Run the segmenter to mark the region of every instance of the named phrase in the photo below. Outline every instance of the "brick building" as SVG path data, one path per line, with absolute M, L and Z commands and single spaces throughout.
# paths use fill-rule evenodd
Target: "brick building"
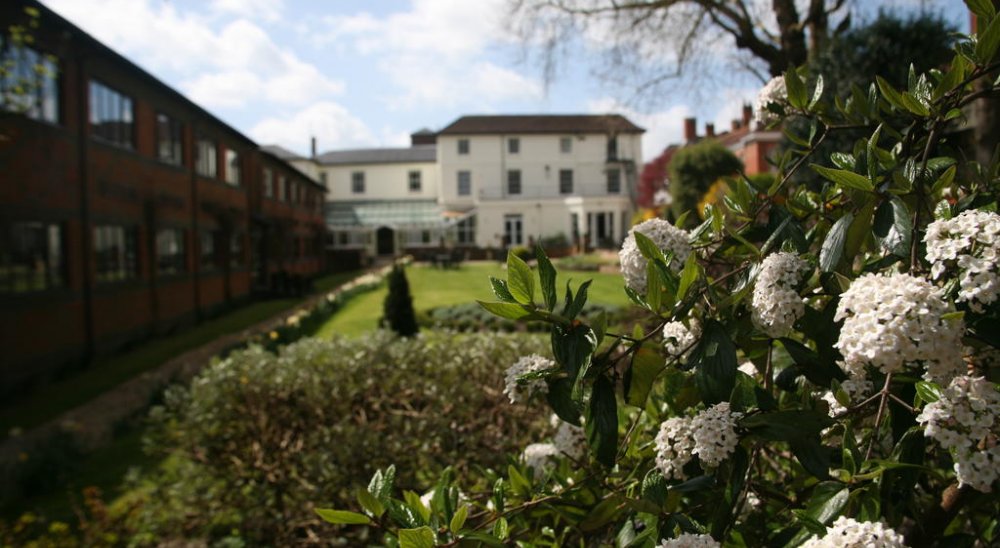
M 322 271 L 324 187 L 282 160 L 260 149 L 254 142 L 39 3 L 17 0 L 0 4 L 0 31 L 6 33 L 15 23 L 31 29 L 31 46 L 15 44 L 8 35 L 0 35 L 0 61 L 13 60 L 13 70 L 0 73 L 0 238 L 0 340 L 4 358 L 0 362 L 0 394 L 52 374 L 61 367 L 118 348 L 124 343 L 191 323 L 247 299 L 257 291 L 288 290 Z M 35 18 L 25 12 L 26 6 L 38 11 Z

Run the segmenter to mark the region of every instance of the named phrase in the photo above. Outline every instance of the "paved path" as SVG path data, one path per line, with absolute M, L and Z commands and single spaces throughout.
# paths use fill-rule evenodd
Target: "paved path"
M 16 437 L 10 437 L 0 442 L 0 470 L 17 461 L 21 452 L 26 452 L 61 432 L 71 432 L 84 451 L 92 450 L 112 441 L 115 426 L 145 411 L 154 397 L 169 384 L 189 381 L 215 356 L 224 350 L 248 339 L 257 334 L 266 333 L 285 323 L 286 319 L 302 308 L 310 309 L 330 293 L 324 292 L 310 297 L 297 305 L 268 319 L 253 325 L 239 332 L 229 334 L 178 356 L 149 371 L 122 383 L 94 399 L 68 411 L 55 418 Z

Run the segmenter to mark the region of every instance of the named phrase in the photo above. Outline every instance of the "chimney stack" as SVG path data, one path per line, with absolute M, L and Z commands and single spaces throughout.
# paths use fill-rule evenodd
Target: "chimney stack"
M 697 137 L 696 132 L 696 122 L 697 122 L 695 117 L 690 117 L 684 119 L 684 138 L 686 142 L 690 143 L 695 141 Z
M 752 108 L 750 104 L 744 104 L 742 113 L 743 117 L 742 123 L 744 127 L 749 127 L 752 117 L 753 113 L 752 112 Z
M 312 137 L 311 138 L 311 158 L 314 159 L 317 157 L 317 140 L 315 136 L 314 136 Z
M 731 131 L 735 132 L 741 129 L 742 125 L 740 120 L 733 119 L 732 121 L 731 119 Z
M 706 137 L 713 137 L 715 136 L 715 132 L 714 123 L 706 123 L 705 126 Z

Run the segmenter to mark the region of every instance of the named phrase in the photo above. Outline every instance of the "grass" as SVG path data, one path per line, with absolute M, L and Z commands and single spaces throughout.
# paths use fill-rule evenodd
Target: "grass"
M 228 334 L 237 332 L 298 305 L 304 299 L 291 298 L 263 301 L 250 304 L 175 334 L 156 338 L 140 344 L 133 350 L 117 355 L 96 360 L 87 367 L 41 387 L 6 404 L 0 410 L 0 435 L 6 434 L 12 427 L 29 428 L 39 425 L 69 410 L 90 400 L 145 371 L 150 370 L 181 354 Z M 356 272 L 331 275 L 317 280 L 314 285 L 319 291 L 326 291 L 356 276 Z
M 415 265 L 407 268 L 407 275 L 416 311 L 425 311 L 431 308 L 466 303 L 476 300 L 495 300 L 488 280 L 489 276 L 506 279 L 506 272 L 498 262 L 472 262 L 461 265 L 458 269 L 443 270 L 423 265 Z M 354 298 L 317 330 L 317 336 L 326 338 L 336 333 L 352 336 L 360 335 L 376 327 L 382 312 L 382 304 L 387 293 L 385 283 L 377 289 Z M 574 292 L 580 283 L 588 279 L 594 280 L 588 292 L 590 302 L 612 305 L 626 305 L 629 301 L 623 290 L 623 283 L 620 275 L 594 272 L 562 272 L 557 279 L 560 297 L 564 291 L 566 281 L 570 280 Z

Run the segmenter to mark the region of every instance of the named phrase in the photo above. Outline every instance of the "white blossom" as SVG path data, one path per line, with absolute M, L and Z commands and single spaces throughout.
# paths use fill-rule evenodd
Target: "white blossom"
M 878 522 L 861 522 L 841 515 L 827 530 L 826 534 L 821 538 L 814 536 L 801 545 L 801 548 L 906 548 L 902 535 Z
M 664 348 L 668 357 L 668 361 L 678 358 L 686 359 L 690 354 L 693 349 L 694 345 L 701 335 L 701 327 L 697 320 L 692 319 L 690 322 L 690 327 L 679 321 L 669 322 L 665 324 L 662 331 Z
M 955 378 L 936 401 L 928 404 L 917 417 L 917 421 L 924 426 L 924 435 L 935 440 L 942 448 L 950 451 L 953 457 L 956 476 L 962 485 L 968 484 L 980 492 L 990 492 L 992 484 L 997 480 L 1000 466 L 1000 446 L 997 441 L 1000 436 L 1000 396 L 994 384 L 981 377 L 960 376 Z
M 747 360 L 742 363 L 738 368 L 739 371 L 749 376 L 754 378 L 758 375 L 758 371 L 756 367 L 752 361 Z
M 796 290 L 803 277 L 809 270 L 809 264 L 792 253 L 778 252 L 768 256 L 761 262 L 761 268 L 756 280 L 751 303 L 752 320 L 755 326 L 772 338 L 778 338 L 788 335 L 796 321 L 804 315 L 805 307 L 804 302 Z
M 662 423 L 655 439 L 656 453 L 656 465 L 666 479 L 686 479 L 683 468 L 696 454 L 705 467 L 716 467 L 734 451 L 739 439 L 735 431 L 736 423 L 741 414 L 730 412 L 728 401 L 713 406 L 691 418 L 679 417 L 668 419 Z
M 768 106 L 772 104 L 785 105 L 787 102 L 787 93 L 784 76 L 780 75 L 771 79 L 759 92 L 754 104 L 754 120 L 758 128 L 764 127 L 779 119 L 778 115 L 768 110 Z
M 550 443 L 533 443 L 524 448 L 522 459 L 527 466 L 533 470 L 536 475 L 543 473 L 553 466 L 555 460 L 559 455 L 559 451 L 556 446 Z
M 834 319 L 844 321 L 836 346 L 844 357 L 844 365 L 851 377 L 863 377 L 865 365 L 875 366 L 886 374 L 901 371 L 905 365 L 920 363 L 926 368 L 924 378 L 945 383 L 965 370 L 962 354 L 963 347 L 961 342 L 964 326 L 962 320 L 943 318 L 954 309 L 944 300 L 941 291 L 925 280 L 906 274 L 877 275 L 867 274 L 856 279 L 842 295 Z
M 527 374 L 554 368 L 557 365 L 554 361 L 536 354 L 532 354 L 521 358 L 505 371 L 505 387 L 504 392 L 508 397 L 511 403 L 517 403 L 525 401 L 535 394 L 543 394 L 547 392 L 547 385 L 543 379 L 535 379 L 523 382 L 518 382 L 519 378 Z
M 959 285 L 958 302 L 968 302 L 971 309 L 977 312 L 984 312 L 984 305 L 989 305 L 997 300 L 1000 295 L 1000 267 L 997 262 L 1000 257 L 1000 214 L 970 209 L 951 219 L 937 220 L 928 225 L 924 240 L 927 245 L 926 258 L 931 264 L 932 279 L 939 279 L 948 270 L 957 269 Z
M 848 396 L 851 402 L 858 402 L 862 401 L 863 397 L 872 393 L 874 389 L 873 383 L 865 378 L 861 377 L 852 377 L 840 383 L 840 387 Z M 827 391 L 820 397 L 827 402 L 829 408 L 828 413 L 830 417 L 835 417 L 848 410 L 837 401 L 836 397 L 833 391 Z
M 720 548 L 721 544 L 708 534 L 700 534 L 684 533 L 675 538 L 669 539 L 662 539 L 659 548 Z
M 619 254 L 622 273 L 626 281 L 627 286 L 641 295 L 645 294 L 646 288 L 646 273 L 647 259 L 643 257 L 636 244 L 634 234 L 637 231 L 649 238 L 664 252 L 673 252 L 673 258 L 669 266 L 675 270 L 680 270 L 692 249 L 689 240 L 689 234 L 685 231 L 675 227 L 665 220 L 656 218 L 645 221 L 631 228 L 623 244 Z
M 584 429 L 580 427 L 561 420 L 558 416 L 552 415 L 550 422 L 556 427 L 556 432 L 553 438 L 553 443 L 559 453 L 564 454 L 574 460 L 581 460 L 587 455 L 587 441 Z

